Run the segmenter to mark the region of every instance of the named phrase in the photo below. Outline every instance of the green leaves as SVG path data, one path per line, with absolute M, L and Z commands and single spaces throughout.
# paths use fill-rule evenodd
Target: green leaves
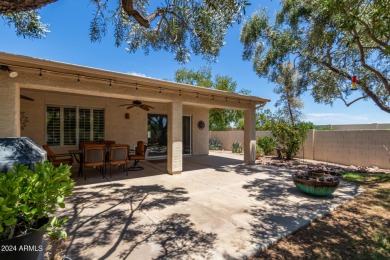
M 252 16 L 244 25 L 241 34 L 241 41 L 244 45 L 243 58 L 252 61 L 255 72 L 261 77 L 267 77 L 270 81 L 277 82 L 282 74 L 280 67 L 286 62 L 292 62 L 300 75 L 300 80 L 297 88 L 301 93 L 310 90 L 316 101 L 331 104 L 338 98 L 342 99 L 347 106 L 360 99 L 369 97 L 383 110 L 390 113 L 390 85 L 389 81 L 390 47 L 389 29 L 390 25 L 389 0 L 371 1 L 337 0 L 282 0 L 282 10 L 276 14 L 275 21 L 271 21 L 264 10 L 260 11 Z M 349 91 L 353 74 L 358 77 L 358 91 L 353 93 Z M 348 102 L 348 98 L 353 100 Z
M 229 92 L 236 92 L 237 83 L 229 76 L 216 75 L 213 79 L 210 67 L 202 67 L 196 71 L 192 70 L 188 70 L 185 68 L 180 69 L 175 72 L 175 81 L 177 82 L 194 85 L 221 90 Z M 209 129 L 214 131 L 223 130 L 229 127 L 231 123 L 238 125 L 241 118 L 243 118 L 243 112 L 234 110 L 209 110 Z M 238 92 L 245 94 L 250 94 L 249 90 L 242 89 Z
M 44 217 L 49 217 L 56 213 L 56 207 L 65 207 L 64 201 L 66 197 L 70 196 L 74 187 L 74 182 L 71 178 L 70 167 L 67 165 L 62 165 L 56 168 L 49 162 L 35 164 L 34 171 L 29 170 L 26 166 L 15 165 L 14 169 L 0 175 L 0 220 L 1 234 L 0 238 L 11 238 L 15 235 L 12 230 L 18 230 L 21 232 L 27 232 L 32 229 L 38 220 Z

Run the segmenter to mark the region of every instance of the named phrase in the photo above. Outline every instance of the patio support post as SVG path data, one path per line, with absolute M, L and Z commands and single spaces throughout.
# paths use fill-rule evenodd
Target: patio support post
M 1 93 L 0 98 L 0 137 L 20 137 L 21 133 L 20 132 L 20 87 L 15 83 L 16 79 L 10 78 L 7 74 L 0 72 L 0 89 Z
M 252 108 L 244 111 L 244 162 L 248 164 L 254 164 L 256 159 L 256 108 Z
M 182 101 L 175 100 L 169 104 L 168 113 L 168 147 L 167 156 L 167 170 L 169 174 L 174 174 L 181 173 L 183 168 L 182 145 L 182 124 L 183 120 L 182 115 L 183 114 Z

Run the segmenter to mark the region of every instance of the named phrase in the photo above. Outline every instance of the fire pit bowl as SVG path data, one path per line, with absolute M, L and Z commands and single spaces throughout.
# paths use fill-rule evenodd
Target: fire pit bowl
M 316 169 L 314 170 L 309 170 L 306 172 L 293 174 L 292 178 L 297 188 L 304 193 L 314 196 L 327 196 L 333 193 L 338 187 L 340 183 L 340 179 L 341 175 L 338 173 L 324 170 L 320 169 Z

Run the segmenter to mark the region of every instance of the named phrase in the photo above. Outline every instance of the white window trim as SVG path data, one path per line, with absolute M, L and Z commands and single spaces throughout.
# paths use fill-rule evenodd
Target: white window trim
M 64 147 L 69 147 L 78 146 L 79 144 L 79 113 L 79 109 L 89 109 L 90 111 L 90 140 L 93 140 L 94 128 L 93 110 L 101 110 L 104 112 L 103 117 L 103 121 L 105 122 L 106 113 L 104 108 L 93 107 L 73 106 L 60 105 L 50 104 L 46 104 L 45 113 L 45 143 L 47 143 L 47 110 L 48 107 L 56 107 L 60 108 L 60 144 L 58 145 L 53 145 L 51 146 Z M 64 108 L 75 108 L 76 110 L 76 144 L 72 145 L 64 145 Z M 106 133 L 105 125 L 104 126 L 104 137 Z

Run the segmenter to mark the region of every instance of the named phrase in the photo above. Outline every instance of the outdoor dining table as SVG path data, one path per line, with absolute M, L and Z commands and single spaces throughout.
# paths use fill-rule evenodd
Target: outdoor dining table
M 68 152 L 75 160 L 79 165 L 78 176 L 78 177 L 83 176 L 83 151 L 81 150 L 69 150 Z

